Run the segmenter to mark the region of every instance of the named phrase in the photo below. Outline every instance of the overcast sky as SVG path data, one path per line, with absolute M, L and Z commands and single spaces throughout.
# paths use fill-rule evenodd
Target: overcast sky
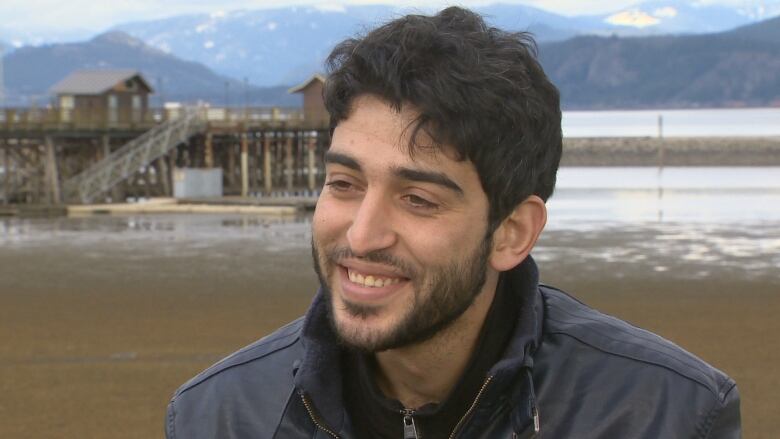
M 120 0 L 107 1 L 84 0 L 0 0 L 0 36 L 16 35 L 29 37 L 38 34 L 79 34 L 90 35 L 122 22 L 152 19 L 187 13 L 209 13 L 239 9 L 253 9 L 295 5 L 317 5 L 321 7 L 335 7 L 346 4 L 400 4 L 418 6 L 424 5 L 434 8 L 455 4 L 469 6 L 493 3 L 523 3 L 566 15 L 609 12 L 637 3 L 642 0 L 464 0 L 457 1 L 433 0 L 242 0 Z M 699 3 L 726 3 L 744 6 L 751 3 L 760 4 L 762 0 L 690 0 Z

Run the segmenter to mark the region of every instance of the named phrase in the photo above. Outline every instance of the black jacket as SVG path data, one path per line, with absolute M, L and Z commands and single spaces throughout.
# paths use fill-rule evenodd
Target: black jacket
M 557 289 L 538 285 L 536 266 L 530 258 L 508 274 L 521 305 L 515 332 L 503 358 L 493 366 L 470 410 L 464 415 L 451 438 L 596 438 L 615 439 L 638 438 L 740 438 L 739 395 L 733 380 L 665 339 L 593 310 Z M 311 438 L 354 438 L 350 421 L 342 400 L 341 355 L 327 321 L 325 298 L 319 293 L 306 315 L 221 361 L 181 386 L 169 404 L 165 430 L 168 439 Z

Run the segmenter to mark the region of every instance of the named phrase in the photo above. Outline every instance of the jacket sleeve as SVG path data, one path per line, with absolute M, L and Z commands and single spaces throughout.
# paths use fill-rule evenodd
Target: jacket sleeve
M 708 433 L 704 438 L 709 439 L 739 439 L 742 437 L 741 432 L 740 398 L 738 390 L 735 384 L 732 384 L 731 388 L 726 391 L 725 395 L 721 400 L 720 404 L 713 409 L 710 418 L 711 426 Z
M 174 419 L 175 415 L 174 410 L 174 402 L 175 401 L 171 400 L 168 406 L 165 421 L 165 435 L 166 439 L 175 439 L 174 426 Z

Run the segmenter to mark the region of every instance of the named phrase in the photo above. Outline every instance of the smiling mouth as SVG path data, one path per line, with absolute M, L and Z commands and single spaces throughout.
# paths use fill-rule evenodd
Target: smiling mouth
M 361 272 L 352 268 L 341 266 L 342 270 L 345 271 L 350 282 L 363 287 L 375 288 L 379 288 L 398 284 L 407 280 L 407 278 L 403 277 L 389 276 L 376 274 L 372 274 Z

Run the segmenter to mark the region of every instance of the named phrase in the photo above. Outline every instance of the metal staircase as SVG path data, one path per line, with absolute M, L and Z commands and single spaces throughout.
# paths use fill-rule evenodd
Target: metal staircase
M 167 121 L 159 125 L 129 142 L 100 161 L 63 183 L 63 193 L 66 201 L 87 203 L 91 202 L 100 195 L 108 192 L 112 187 L 133 175 L 141 168 L 167 153 L 181 143 L 187 142 L 190 137 L 205 130 L 206 124 L 201 118 L 197 109 L 187 109 L 180 118 Z

